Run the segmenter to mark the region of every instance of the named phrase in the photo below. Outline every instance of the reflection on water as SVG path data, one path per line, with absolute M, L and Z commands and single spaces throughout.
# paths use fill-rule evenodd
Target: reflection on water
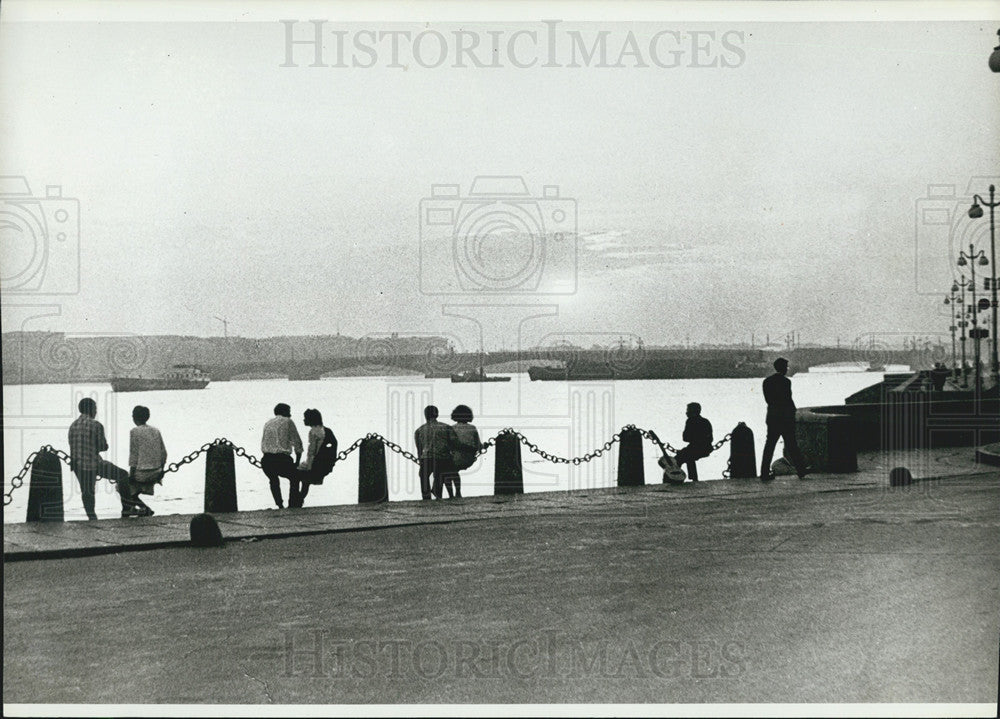
M 741 420 L 754 430 L 759 458 L 765 415 L 759 379 L 643 380 L 637 381 L 531 382 L 526 375 L 514 375 L 510 383 L 454 384 L 448 380 L 417 377 L 352 377 L 310 381 L 266 380 L 214 382 L 204 390 L 113 393 L 109 384 L 4 386 L 4 484 L 18 471 L 27 455 L 44 443 L 68 450 L 67 428 L 77 415 L 76 405 L 81 396 L 95 396 L 111 447 L 105 457 L 122 466 L 127 465 L 131 409 L 138 403 L 151 408 L 150 424 L 161 429 L 172 462 L 218 437 L 226 437 L 259 457 L 261 430 L 278 402 L 289 403 L 303 438 L 302 411 L 316 407 L 337 436 L 342 449 L 369 432 L 377 432 L 413 451 L 413 432 L 422 421 L 425 404 L 437 403 L 445 420 L 457 403 L 471 406 L 483 440 L 505 427 L 515 427 L 547 452 L 566 457 L 579 456 L 600 446 L 625 424 L 654 429 L 662 439 L 680 448 L 687 402 L 699 401 L 719 440 Z M 553 465 L 523 449 L 525 492 L 613 486 L 618 458 L 615 452 L 581 466 Z M 851 394 L 882 379 L 882 372 L 822 372 L 797 373 L 791 381 L 798 406 L 836 404 Z M 204 461 L 200 459 L 167 476 L 148 503 L 160 514 L 202 512 L 203 506 Z M 357 500 L 357 452 L 337 466 L 322 486 L 311 489 L 306 505 L 354 504 Z M 238 502 L 242 511 L 273 506 L 265 476 L 237 456 Z M 415 465 L 387 451 L 390 499 L 419 499 L 419 487 Z M 492 494 L 494 453 L 490 452 L 463 475 L 463 495 Z M 63 480 L 67 519 L 84 519 L 76 480 L 65 467 Z M 117 517 L 121 510 L 113 488 L 105 481 L 99 482 L 97 510 L 100 517 Z M 728 447 L 699 462 L 701 479 L 719 478 L 726 466 Z M 5 521 L 24 521 L 28 493 L 27 480 L 5 512 Z M 644 447 L 647 484 L 660 481 L 656 450 L 649 443 Z

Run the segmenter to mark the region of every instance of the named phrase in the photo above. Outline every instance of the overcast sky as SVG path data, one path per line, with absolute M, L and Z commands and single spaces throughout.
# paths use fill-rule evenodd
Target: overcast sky
M 640 335 L 647 343 L 747 341 L 797 330 L 803 341 L 853 341 L 860 333 L 934 333 L 948 330 L 941 300 L 952 280 L 948 228 L 926 224 L 926 203 L 965 212 L 970 179 L 996 177 L 1000 163 L 1000 77 L 986 67 L 1000 23 L 753 23 L 749 22 L 561 23 L 555 26 L 531 16 L 519 24 L 323 24 L 323 67 L 314 67 L 314 47 L 296 44 L 287 68 L 286 26 L 278 23 L 5 23 L 0 31 L 0 126 L 3 175 L 25 175 L 34 197 L 45 197 L 45 185 L 61 185 L 63 197 L 79 199 L 79 294 L 57 297 L 45 294 L 73 281 L 73 231 L 61 245 L 49 238 L 48 273 L 36 289 L 21 269 L 38 263 L 25 244 L 23 228 L 4 227 L 3 260 L 4 294 L 4 330 L 47 329 L 86 333 L 222 334 L 221 316 L 238 335 L 444 332 L 475 344 L 474 324 L 445 315 L 444 305 L 480 303 L 487 346 L 532 340 L 554 331 Z M 421 202 L 436 184 L 460 184 L 458 196 L 438 202 L 460 224 L 474 177 L 481 175 L 522 176 L 534 201 L 491 205 L 494 219 L 509 214 L 547 222 L 545 245 L 506 233 L 483 234 L 479 255 L 453 255 L 469 248 L 469 229 L 430 224 Z M 16 303 L 59 304 L 59 316 L 22 323 Z M 989 252 L 986 219 L 956 232 Z M 469 57 L 456 69 L 457 44 L 475 39 L 480 67 Z M 20 209 L 45 215 L 50 235 L 57 206 L 52 199 Z M 578 39 L 588 48 L 603 37 L 608 58 L 583 61 Z M 958 199 L 927 199 L 929 185 L 955 185 Z M 296 39 L 309 39 L 314 31 L 305 14 L 292 29 Z M 555 63 L 548 56 L 548 32 L 556 34 Z M 391 38 L 402 42 L 398 62 L 391 57 Z M 545 198 L 545 185 L 558 186 L 559 199 Z M 556 310 L 559 315 L 528 322 L 526 317 Z M 976 179 L 975 190 L 985 193 L 990 179 Z M 412 38 L 425 32 L 415 58 Z

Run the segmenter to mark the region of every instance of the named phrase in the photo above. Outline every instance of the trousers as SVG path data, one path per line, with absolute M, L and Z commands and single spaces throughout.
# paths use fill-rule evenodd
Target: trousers
M 687 477 L 693 481 L 698 481 L 698 475 L 697 471 L 696 460 L 706 457 L 711 453 L 711 449 L 689 445 L 676 452 L 675 460 L 678 465 L 685 465 L 687 470 Z
M 280 453 L 263 453 L 261 460 L 262 470 L 268 478 L 271 492 L 276 506 L 280 508 L 284 507 L 279 478 L 286 478 L 290 480 L 289 507 L 301 507 L 304 498 L 308 491 L 308 485 L 301 482 L 298 469 L 291 455 Z
M 81 489 L 81 497 L 88 519 L 93 520 L 97 519 L 95 508 L 96 500 L 96 482 L 99 476 L 116 482 L 116 486 L 122 505 L 123 510 L 131 506 L 133 500 L 129 495 L 129 472 L 104 459 L 99 459 L 95 468 L 82 469 L 75 465 L 73 469 Z
M 761 477 L 766 478 L 770 473 L 770 468 L 773 455 L 778 439 L 782 439 L 784 443 L 784 453 L 792 461 L 797 473 L 800 477 L 805 475 L 805 463 L 795 437 L 795 418 L 785 419 L 770 419 L 767 423 L 767 434 L 761 462 Z
M 449 484 L 449 496 L 451 492 L 450 485 L 457 475 L 452 459 L 425 457 L 419 459 L 419 474 L 422 499 L 441 498 L 445 484 Z M 433 486 L 430 481 L 433 474 Z

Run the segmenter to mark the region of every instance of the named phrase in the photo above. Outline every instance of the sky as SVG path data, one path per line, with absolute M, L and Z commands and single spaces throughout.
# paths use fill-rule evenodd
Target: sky
M 963 221 L 970 189 L 983 194 L 1000 173 L 1000 77 L 986 67 L 1000 27 L 1000 11 L 981 22 L 794 22 L 658 20 L 545 23 L 527 7 L 523 21 L 496 23 L 340 21 L 335 11 L 291 14 L 291 26 L 276 22 L 0 22 L 0 156 L 3 176 L 24 176 L 32 194 L 2 197 L 3 331 L 221 335 L 225 317 L 230 335 L 440 333 L 464 348 L 510 346 L 563 335 L 584 345 L 617 336 L 641 337 L 646 344 L 761 341 L 795 331 L 803 342 L 854 342 L 860 337 L 946 336 L 950 318 L 942 301 L 954 277 L 959 244 L 989 251 L 988 220 Z M 528 195 L 471 195 L 478 176 L 522 179 Z M 323 67 L 315 67 L 315 46 L 286 42 L 313 38 L 311 19 L 322 19 Z M 68 213 L 68 237 L 55 241 L 60 207 Z M 455 45 L 476 41 L 480 67 Z M 10 214 L 43 216 L 33 231 Z M 458 185 L 447 197 L 432 197 L 433 185 Z M 603 38 L 608 57 L 584 55 Z M 61 186 L 62 198 L 45 196 L 49 185 Z

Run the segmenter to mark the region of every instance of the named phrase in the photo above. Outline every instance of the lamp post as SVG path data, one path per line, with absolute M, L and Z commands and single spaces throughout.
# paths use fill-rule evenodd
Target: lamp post
M 990 199 L 988 203 L 978 195 L 974 195 L 974 202 L 968 212 L 969 218 L 976 219 L 983 217 L 983 204 L 990 209 L 990 261 L 992 265 L 992 271 L 989 280 L 991 292 L 991 307 L 992 311 L 991 322 L 991 379 L 994 387 L 1000 385 L 1000 360 L 998 360 L 998 347 L 997 342 L 998 320 L 997 316 L 998 308 L 997 287 L 998 281 L 995 248 L 995 229 L 994 210 L 1000 203 L 994 199 L 995 195 L 995 188 L 993 184 L 989 186 Z M 1000 66 L 1000 45 L 991 56 L 991 68 L 995 59 Z M 1000 68 L 995 68 L 994 71 L 1000 72 Z
M 970 334 L 974 341 L 974 387 L 977 391 L 981 389 L 981 342 L 981 335 L 978 325 L 978 315 L 979 309 L 976 297 L 975 268 L 976 264 L 987 265 L 989 262 L 982 250 L 975 252 L 973 244 L 970 243 L 968 252 L 960 251 L 957 263 L 959 267 L 969 266 L 971 273 L 970 284 L 972 295 L 971 313 L 972 317 L 972 330 Z
M 944 304 L 950 305 L 951 313 L 951 323 L 950 327 L 952 350 L 952 372 L 954 379 L 958 379 L 959 368 L 957 362 L 956 339 L 957 326 L 956 309 L 956 299 L 960 288 L 956 282 L 951 286 L 949 296 L 944 297 Z
M 966 289 L 971 284 L 963 275 L 961 279 L 953 284 L 953 288 L 960 288 L 961 292 L 959 299 L 961 310 L 957 313 L 959 321 L 962 362 L 961 368 L 962 388 L 968 388 L 968 375 L 966 345 L 967 334 L 966 330 L 968 325 L 966 318 L 967 307 L 966 306 Z

